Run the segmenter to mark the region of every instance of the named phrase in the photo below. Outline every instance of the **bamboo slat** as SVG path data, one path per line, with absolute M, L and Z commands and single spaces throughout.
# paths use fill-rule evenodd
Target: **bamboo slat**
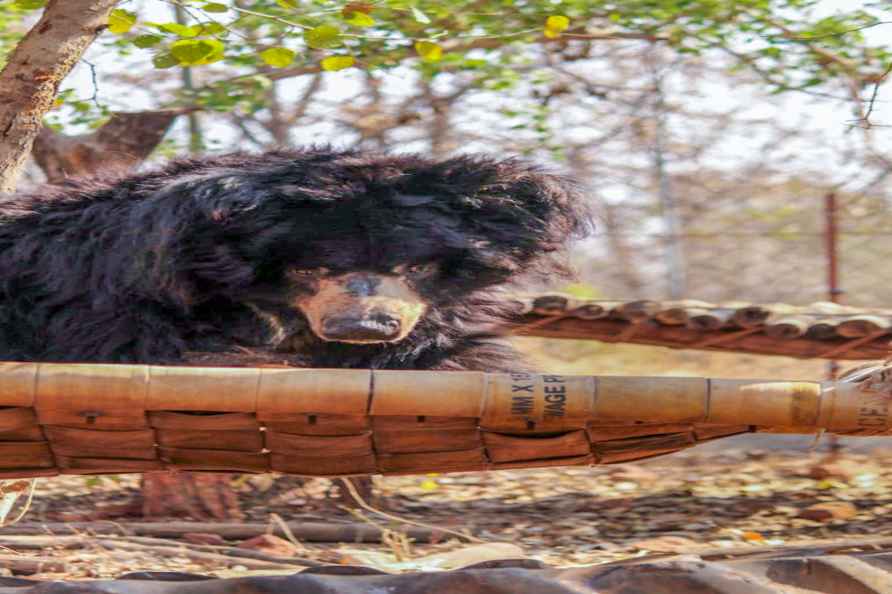
M 287 473 L 318 476 L 466 471 L 543 466 L 613 463 L 666 454 L 713 439 L 750 431 L 829 432 L 850 435 L 892 434 L 892 366 L 866 367 L 835 382 L 588 376 L 407 371 L 172 367 L 129 365 L 0 363 L 0 478 L 76 474 L 139 472 L 168 468 L 192 470 Z
M 700 301 L 616 301 L 582 300 L 559 293 L 517 298 L 514 309 L 520 313 L 502 330 L 513 334 L 554 338 L 585 339 L 680 348 L 776 355 L 795 357 L 855 360 L 882 359 L 889 356 L 892 337 L 892 310 L 847 307 L 823 302 L 802 306 L 779 304 L 760 305 L 743 303 L 712 304 Z

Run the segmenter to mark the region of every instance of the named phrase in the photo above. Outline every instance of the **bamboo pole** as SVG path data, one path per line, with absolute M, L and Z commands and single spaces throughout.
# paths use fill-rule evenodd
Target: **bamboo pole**
M 315 476 L 421 473 L 616 463 L 670 453 L 705 441 L 750 431 L 876 435 L 892 433 L 892 367 L 876 366 L 860 370 L 837 381 L 820 382 L 649 377 L 569 376 L 550 374 L 270 368 L 215 368 L 132 365 L 0 363 L 0 478 L 155 471 L 165 469 L 248 472 L 277 472 Z
M 841 432 L 861 432 L 867 428 L 885 430 L 892 426 L 887 403 L 892 394 L 892 367 L 874 366 L 837 381 L 819 382 L 658 377 L 569 376 L 552 374 L 489 374 L 484 373 L 331 369 L 170 367 L 139 365 L 0 363 L 0 407 L 33 408 L 39 425 L 88 425 L 95 429 L 120 429 L 129 422 L 143 422 L 146 413 L 157 411 L 255 413 L 260 420 L 280 421 L 296 414 L 478 418 L 482 428 L 525 429 L 530 421 L 557 429 L 618 422 L 742 424 L 760 426 L 792 426 Z M 24 423 L 19 412 L 9 416 L 9 424 Z

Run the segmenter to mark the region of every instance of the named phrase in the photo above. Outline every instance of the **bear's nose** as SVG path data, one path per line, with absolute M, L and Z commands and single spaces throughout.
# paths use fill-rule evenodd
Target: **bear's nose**
M 333 316 L 325 318 L 322 322 L 323 339 L 331 341 L 360 342 L 387 342 L 399 336 L 401 328 L 401 322 L 398 318 L 388 314 L 380 313 L 376 313 L 362 317 L 350 316 Z
M 362 297 L 375 295 L 377 287 L 380 283 L 380 279 L 372 276 L 364 275 L 359 276 L 354 276 L 347 281 L 344 286 L 347 291 L 353 295 Z

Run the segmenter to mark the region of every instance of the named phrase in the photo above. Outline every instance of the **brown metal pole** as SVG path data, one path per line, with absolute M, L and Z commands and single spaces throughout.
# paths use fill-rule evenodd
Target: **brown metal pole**
M 827 267 L 827 299 L 833 303 L 841 303 L 841 296 L 843 292 L 839 285 L 838 233 L 838 207 L 835 193 L 831 192 L 825 196 L 825 248 Z M 828 380 L 835 380 L 839 367 L 837 361 L 832 360 L 828 362 Z
M 828 192 L 825 196 L 824 204 L 825 224 L 825 249 L 827 268 L 827 299 L 833 303 L 840 303 L 843 292 L 839 285 L 838 233 L 838 206 L 835 192 Z M 838 456 L 841 449 L 838 436 L 832 434 L 829 439 L 830 459 L 834 459 Z M 827 364 L 827 380 L 837 380 L 840 366 L 837 360 L 830 360 Z

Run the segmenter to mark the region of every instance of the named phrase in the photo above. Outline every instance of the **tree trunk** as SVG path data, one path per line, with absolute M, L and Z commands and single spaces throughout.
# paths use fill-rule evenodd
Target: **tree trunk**
M 187 110 L 162 110 L 131 113 L 114 113 L 106 124 L 90 134 L 75 136 L 69 136 L 58 133 L 49 128 L 43 128 L 35 139 L 32 155 L 50 183 L 58 183 L 66 178 L 93 174 L 103 169 L 128 170 L 141 164 L 160 143 L 176 117 Z
M 12 192 L 19 174 L 24 165 L 33 143 L 42 126 L 42 119 L 52 106 L 60 84 L 78 61 L 87 48 L 107 25 L 109 14 L 117 0 L 50 0 L 41 18 L 19 43 L 11 54 L 7 64 L 0 73 L 0 193 Z
M 639 275 L 640 266 L 635 261 L 632 250 L 627 244 L 623 235 L 623 225 L 617 213 L 617 206 L 605 200 L 602 204 L 603 220 L 609 253 L 614 264 L 613 271 L 618 274 L 623 284 L 623 294 L 639 297 L 644 295 L 645 284 Z
M 164 517 L 185 517 L 197 520 L 206 520 L 243 519 L 237 496 L 231 485 L 233 474 L 221 473 L 207 473 L 157 471 L 144 473 L 141 485 L 142 501 L 141 512 L 143 517 L 151 518 Z

